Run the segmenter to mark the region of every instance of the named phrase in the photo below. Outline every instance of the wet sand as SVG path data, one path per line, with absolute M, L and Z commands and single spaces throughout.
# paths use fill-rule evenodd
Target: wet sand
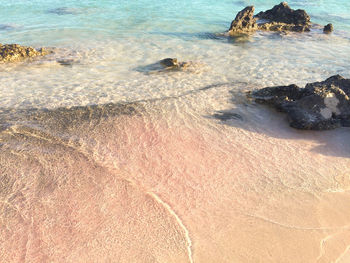
M 232 87 L 211 89 L 177 98 L 119 106 L 115 105 L 76 108 L 26 113 L 15 122 L 4 118 L 0 132 L 0 257 L 3 262 L 178 262 L 348 262 L 350 258 L 350 134 L 347 128 L 324 132 L 302 132 L 289 128 L 284 116 L 244 100 L 243 96 L 229 93 Z M 219 111 L 227 111 L 241 117 L 223 121 L 217 118 Z

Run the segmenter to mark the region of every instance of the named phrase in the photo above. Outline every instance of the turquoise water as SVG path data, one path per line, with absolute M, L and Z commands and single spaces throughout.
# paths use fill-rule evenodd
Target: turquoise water
M 192 1 L 150 1 L 146 0 L 140 1 L 83 1 L 1 1 L 0 24 L 11 26 L 6 30 L 2 30 L 1 42 L 17 42 L 42 45 L 60 45 L 69 43 L 69 40 L 75 41 L 93 37 L 108 37 L 112 38 L 127 37 L 131 35 L 159 34 L 185 36 L 187 34 L 209 32 L 221 32 L 226 30 L 237 12 L 247 5 L 254 5 L 257 12 L 270 8 L 280 1 L 206 1 L 202 0 Z M 336 29 L 350 31 L 350 1 L 343 0 L 341 1 L 290 1 L 289 5 L 296 9 L 301 8 L 307 10 L 315 23 L 325 24 L 330 22 L 334 24 Z
M 115 262 L 122 263 L 187 262 L 191 263 L 274 262 L 333 262 L 350 263 L 350 158 L 350 134 L 347 127 L 324 132 L 298 131 L 289 127 L 284 116 L 247 99 L 245 91 L 269 86 L 295 83 L 302 86 L 310 82 L 323 80 L 335 74 L 350 78 L 350 1 L 299 0 L 289 1 L 290 7 L 307 9 L 313 22 L 321 24 L 334 23 L 335 32 L 328 35 L 322 33 L 322 27 L 314 27 L 311 32 L 283 34 L 259 31 L 249 37 L 231 38 L 218 33 L 225 32 L 238 11 L 251 4 L 256 5 L 256 12 L 270 8 L 279 1 L 148 0 L 126 1 L 0 0 L 0 43 L 16 43 L 38 47 L 54 47 L 54 54 L 29 62 L 0 64 L 0 262 Z M 192 66 L 183 71 L 149 72 L 149 66 L 166 57 L 177 57 L 179 61 L 192 61 Z M 61 65 L 60 60 L 70 60 L 72 65 Z
M 25 65 L 19 64 L 0 66 L 0 77 L 4 80 L 0 85 L 0 106 L 11 107 L 50 107 L 95 104 L 122 101 L 129 101 L 178 95 L 210 85 L 226 83 L 244 82 L 257 86 L 295 83 L 302 85 L 308 82 L 322 79 L 334 74 L 349 76 L 348 54 L 350 54 L 350 3 L 346 1 L 289 1 L 290 6 L 295 9 L 302 8 L 307 10 L 313 22 L 323 25 L 332 22 L 337 30 L 331 35 L 323 35 L 321 28 L 313 30 L 311 33 L 282 35 L 273 33 L 257 33 L 248 39 L 233 39 L 216 35 L 227 30 L 236 13 L 248 5 L 254 5 L 257 12 L 270 8 L 279 1 L 154 1 L 1 1 L 0 18 L 0 43 L 16 43 L 38 47 L 57 47 L 56 53 L 38 62 Z M 166 57 L 176 57 L 181 61 L 193 61 L 201 65 L 195 70 L 195 74 L 183 73 L 148 75 L 136 70 Z M 70 59 L 76 62 L 72 67 L 63 67 L 56 62 L 57 59 Z

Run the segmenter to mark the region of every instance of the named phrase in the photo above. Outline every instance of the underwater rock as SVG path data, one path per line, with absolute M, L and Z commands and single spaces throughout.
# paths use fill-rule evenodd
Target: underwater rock
M 327 34 L 328 33 L 334 32 L 333 31 L 333 26 L 330 22 L 330 24 L 328 24 L 325 26 L 324 27 L 323 32 Z
M 79 62 L 80 61 L 76 61 L 73 59 L 56 59 L 56 62 L 61 65 L 64 66 L 72 66 L 74 64 Z
M 178 58 L 166 58 L 159 61 L 159 62 L 162 66 L 167 67 L 179 67 L 179 65 L 177 59 Z
M 200 65 L 199 63 L 191 62 L 193 61 L 183 62 L 178 62 L 177 58 L 165 58 L 155 63 L 144 66 L 140 66 L 134 69 L 137 71 L 142 72 L 143 72 L 148 74 L 166 72 L 171 71 L 178 71 L 182 70 L 191 71 L 196 71 Z
M 193 66 L 195 67 L 199 63 L 195 63 L 191 61 L 185 62 L 178 62 L 177 58 L 166 58 L 161 60 L 160 59 L 159 63 L 164 69 L 169 70 L 174 70 L 172 69 L 179 70 L 183 70 Z
M 0 44 L 0 62 L 16 62 L 24 60 L 29 58 L 33 58 L 39 56 L 44 56 L 50 53 L 52 52 L 48 50 L 43 48 L 37 49 L 32 48 L 34 47 L 29 47 L 23 46 L 16 44 L 6 44 L 4 45 Z
M 228 31 L 230 35 L 240 34 L 244 34 L 248 33 L 253 32 L 258 29 L 257 28 L 256 19 L 253 17 L 255 8 L 253 7 L 255 6 L 248 6 L 238 13 L 235 18 L 232 22 L 229 31 Z
M 308 83 L 304 88 L 300 88 L 296 85 L 269 87 L 248 93 L 256 102 L 270 105 L 280 111 L 287 113 L 290 124 L 293 128 L 309 130 L 328 130 L 343 126 L 349 126 L 350 122 L 350 79 L 346 79 L 339 75 L 335 75 L 321 82 Z

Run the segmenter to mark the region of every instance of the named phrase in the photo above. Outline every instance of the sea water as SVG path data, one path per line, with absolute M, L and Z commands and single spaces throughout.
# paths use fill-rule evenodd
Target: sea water
M 289 1 L 290 7 L 304 9 L 310 14 L 312 22 L 322 25 L 333 23 L 336 31 L 328 35 L 322 33 L 322 26 L 315 26 L 308 34 L 257 32 L 250 37 L 230 38 L 223 35 L 238 11 L 249 5 L 254 5 L 257 12 L 271 8 L 277 1 L 42 1 L 0 1 L 0 43 L 16 43 L 38 47 L 53 47 L 56 53 L 35 61 L 0 65 L 0 262 L 276 262 L 350 262 L 350 206 L 350 134 L 347 128 L 323 132 L 298 131 L 289 127 L 284 115 L 255 104 L 246 97 L 246 91 L 273 85 L 296 84 L 302 86 L 309 82 L 320 81 L 337 74 L 350 78 L 350 3 L 346 1 Z M 151 72 L 149 66 L 166 57 L 176 57 L 180 61 L 192 61 L 195 66 L 185 71 Z M 70 65 L 62 65 L 59 60 L 71 60 Z
M 320 29 L 310 33 L 285 35 L 266 33 L 258 33 L 249 38 L 238 40 L 217 36 L 228 29 L 237 12 L 248 5 L 255 5 L 257 12 L 271 8 L 277 1 L 171 1 L 68 1 L 1 1 L 0 22 L 2 26 L 0 43 L 17 43 L 39 47 L 55 47 L 59 49 L 55 58 L 74 59 L 77 63 L 71 67 L 65 67 L 50 58 L 38 64 L 1 66 L 0 106 L 15 107 L 49 107 L 82 105 L 156 98 L 178 94 L 218 83 L 244 81 L 261 86 L 295 83 L 301 85 L 336 74 L 349 75 L 348 56 L 350 52 L 349 37 L 350 26 L 349 1 L 326 2 L 322 1 L 293 1 L 289 3 L 294 9 L 301 8 L 306 9 L 311 16 L 311 20 L 322 25 L 332 22 L 337 30 L 331 35 L 322 35 Z M 194 61 L 204 65 L 195 75 L 187 73 L 148 75 L 138 71 L 138 67 L 154 63 L 166 57 L 176 57 L 180 61 Z

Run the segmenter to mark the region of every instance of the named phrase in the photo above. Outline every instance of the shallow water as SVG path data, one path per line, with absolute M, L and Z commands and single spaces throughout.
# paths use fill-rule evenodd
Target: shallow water
M 0 261 L 9 262 L 310 262 L 349 262 L 350 196 L 350 134 L 347 128 L 323 132 L 298 131 L 289 128 L 284 116 L 247 100 L 244 92 L 265 86 L 295 83 L 302 86 L 338 73 L 349 78 L 350 30 L 350 3 L 346 1 L 290 1 L 291 8 L 305 8 L 315 23 L 326 24 L 332 21 L 336 30 L 332 35 L 324 35 L 319 27 L 306 34 L 257 33 L 249 38 L 232 39 L 217 34 L 227 30 L 236 13 L 248 4 L 255 4 L 257 12 L 271 7 L 279 1 L 136 1 L 0 1 L 0 42 L 56 47 L 55 54 L 34 62 L 0 65 Z M 194 67 L 187 71 L 161 72 L 147 72 L 150 65 L 165 57 L 176 57 L 181 61 L 194 61 Z M 61 59 L 72 60 L 72 65 L 63 65 L 56 61 Z
M 179 1 L 175 3 L 167 1 L 140 1 L 136 3 L 124 1 L 101 1 L 97 3 L 89 1 L 19 1 L 15 3 L 2 1 L 3 7 L 0 11 L 0 24 L 12 26 L 2 31 L 1 43 L 18 43 L 37 46 L 53 46 L 59 49 L 54 56 L 30 65 L 0 66 L 2 82 L 0 84 L 0 107 L 49 107 L 83 105 L 125 101 L 131 101 L 175 95 L 214 84 L 244 81 L 260 86 L 294 83 L 302 85 L 336 74 L 349 75 L 350 29 L 348 21 L 350 7 L 348 1 L 324 2 L 311 3 L 303 1 L 289 2 L 293 8 L 306 8 L 314 22 L 324 24 L 333 22 L 337 32 L 331 35 L 322 35 L 319 28 L 308 34 L 286 35 L 259 33 L 248 39 L 233 39 L 214 36 L 227 30 L 236 13 L 247 4 L 243 1 L 218 3 L 214 1 Z M 147 75 L 136 70 L 139 67 L 154 63 L 165 57 L 176 57 L 181 61 L 194 61 L 200 64 L 195 74 L 184 73 Z M 256 6 L 257 12 L 272 6 L 276 1 L 250 1 Z M 62 58 L 75 60 L 72 66 L 63 66 L 55 61 Z M 335 12 L 340 17 L 332 17 Z

